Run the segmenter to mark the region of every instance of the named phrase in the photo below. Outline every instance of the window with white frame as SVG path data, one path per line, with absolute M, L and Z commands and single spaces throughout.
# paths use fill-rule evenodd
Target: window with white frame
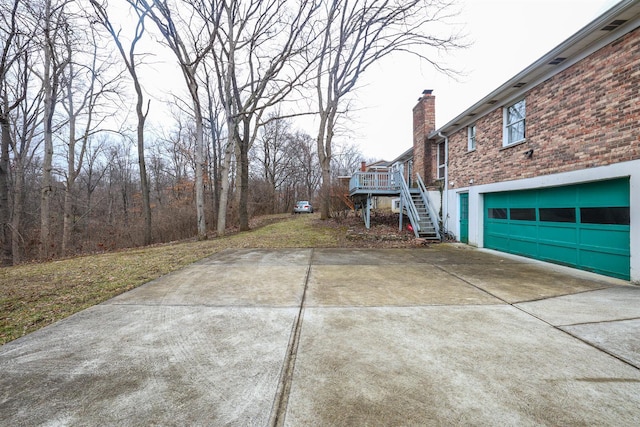
M 445 179 L 446 154 L 446 149 L 445 144 L 446 143 L 442 142 L 437 145 L 437 179 Z
M 526 107 L 525 100 L 523 99 L 509 106 L 504 109 L 504 129 L 503 146 L 506 146 L 520 142 L 525 140 L 525 129 Z
M 476 128 L 475 124 L 473 125 L 468 126 L 467 130 L 468 136 L 468 151 L 474 151 L 476 148 Z

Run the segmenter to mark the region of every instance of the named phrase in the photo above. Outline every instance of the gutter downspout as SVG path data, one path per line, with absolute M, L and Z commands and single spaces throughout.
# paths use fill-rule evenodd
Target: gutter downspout
M 445 167 L 444 186 L 442 196 L 444 199 L 444 204 L 442 200 L 441 203 L 443 207 L 442 220 L 442 228 L 444 232 L 442 237 L 444 238 L 444 235 L 448 234 L 449 230 L 447 225 L 449 216 L 449 205 L 448 190 L 449 186 L 448 173 L 448 137 L 440 131 L 438 131 L 438 136 L 444 139 L 445 149 Z

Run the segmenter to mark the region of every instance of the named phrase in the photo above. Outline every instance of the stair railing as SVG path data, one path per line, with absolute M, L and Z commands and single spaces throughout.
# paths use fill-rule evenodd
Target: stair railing
M 402 174 L 399 171 L 395 173 L 395 179 L 396 185 L 400 186 L 401 205 L 406 208 L 407 214 L 413 229 L 415 237 L 419 237 L 420 226 L 419 223 L 420 219 L 416 208 L 413 202 L 410 191 L 404 178 Z M 402 211 L 400 214 L 402 215 Z
M 427 190 L 419 174 L 416 174 L 418 186 L 422 200 L 427 208 L 432 224 L 435 230 L 436 235 L 439 240 L 443 240 L 440 233 L 439 217 L 437 216 L 432 204 L 430 202 Z

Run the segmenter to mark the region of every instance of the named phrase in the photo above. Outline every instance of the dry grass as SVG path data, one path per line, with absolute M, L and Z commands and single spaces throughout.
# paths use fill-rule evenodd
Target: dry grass
M 79 311 L 104 301 L 156 278 L 225 249 L 232 248 L 277 248 L 336 247 L 343 245 L 347 228 L 330 222 L 320 222 L 315 215 L 277 215 L 262 218 L 254 230 L 199 242 L 193 241 L 74 258 L 50 262 L 9 267 L 0 270 L 0 345 L 8 342 Z

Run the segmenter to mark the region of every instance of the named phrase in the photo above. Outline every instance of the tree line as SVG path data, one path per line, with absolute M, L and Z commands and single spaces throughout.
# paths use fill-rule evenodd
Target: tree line
M 230 226 L 247 231 L 251 215 L 289 211 L 297 199 L 317 200 L 322 219 L 328 218 L 334 176 L 353 172 L 362 157 L 357 148 L 340 140 L 361 76 L 373 64 L 395 52 L 415 54 L 446 73 L 450 71 L 432 59 L 435 53 L 460 46 L 460 37 L 445 25 L 454 13 L 451 2 L 439 0 L 99 0 L 1 0 L 0 5 L 0 261 L 1 265 L 188 238 L 206 239 L 209 233 L 224 234 Z M 165 82 L 155 73 L 162 58 L 169 58 L 180 78 Z M 308 116 L 313 129 L 296 129 L 296 117 Z M 161 122 L 148 121 L 153 109 L 164 111 Z

